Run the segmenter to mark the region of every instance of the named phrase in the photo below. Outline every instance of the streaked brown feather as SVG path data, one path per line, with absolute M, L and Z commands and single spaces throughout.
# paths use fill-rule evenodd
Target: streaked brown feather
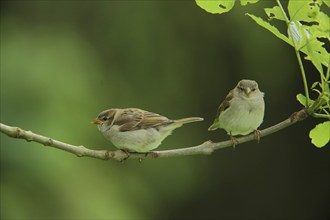
M 171 120 L 164 116 L 162 116 L 158 114 L 150 112 L 144 111 L 144 115 L 143 119 L 140 124 L 140 128 L 144 128 L 155 127 L 167 124 L 173 123 L 173 120 Z
M 233 96 L 234 90 L 231 90 L 228 94 L 224 100 L 220 105 L 218 108 L 216 116 L 213 123 L 212 124 L 208 129 L 209 130 L 214 130 L 218 128 L 219 118 L 220 114 L 224 111 L 229 108 L 231 100 L 233 99 Z
M 224 100 L 220 105 L 217 111 L 216 119 L 220 116 L 221 112 L 225 111 L 230 105 L 230 102 L 233 98 L 233 92 L 235 91 L 231 90 Z
M 117 125 L 121 125 L 119 129 L 121 131 L 131 131 L 141 129 L 145 129 L 162 125 L 168 124 L 173 122 L 173 120 L 171 120 L 165 117 L 158 114 L 138 109 L 126 109 L 122 114 L 115 122 L 114 124 Z

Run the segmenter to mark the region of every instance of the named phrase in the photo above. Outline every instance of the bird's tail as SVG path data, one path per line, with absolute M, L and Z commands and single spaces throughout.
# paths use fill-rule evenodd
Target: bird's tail
M 208 129 L 208 131 L 212 131 L 217 129 L 218 127 L 214 124 L 212 124 Z
M 180 123 L 182 124 L 194 122 L 201 121 L 205 120 L 204 119 L 200 117 L 188 117 L 190 118 L 186 118 L 175 120 L 176 123 Z
M 212 125 L 208 128 L 208 131 L 212 131 L 218 129 L 219 128 L 218 124 L 218 120 L 215 120 Z

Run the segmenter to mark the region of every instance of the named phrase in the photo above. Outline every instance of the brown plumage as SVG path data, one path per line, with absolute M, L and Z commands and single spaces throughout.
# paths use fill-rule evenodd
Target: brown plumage
M 159 146 L 162 140 L 172 133 L 172 131 L 186 123 L 194 122 L 203 120 L 203 118 L 195 117 L 185 118 L 177 120 L 173 120 L 161 115 L 136 108 L 127 108 L 125 109 L 109 109 L 100 113 L 97 118 L 92 121 L 93 124 L 97 124 L 99 129 L 104 135 L 108 139 L 118 148 L 123 149 L 140 152 L 147 152 Z

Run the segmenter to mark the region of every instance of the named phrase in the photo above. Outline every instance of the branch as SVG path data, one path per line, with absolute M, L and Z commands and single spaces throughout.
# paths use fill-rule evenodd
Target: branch
M 81 145 L 77 146 L 65 143 L 51 138 L 36 134 L 30 131 L 26 131 L 17 127 L 13 127 L 0 123 L 0 131 L 10 137 L 15 138 L 24 139 L 29 142 L 32 141 L 66 151 L 74 154 L 80 157 L 86 156 L 89 157 L 106 160 L 112 159 L 120 161 L 128 159 L 137 159 L 152 158 L 167 157 L 182 156 L 202 154 L 203 155 L 209 155 L 215 150 L 233 146 L 231 140 L 215 143 L 207 141 L 199 145 L 191 147 L 159 151 L 154 151 L 147 153 L 140 153 L 126 152 L 119 150 L 112 151 L 102 150 L 92 150 Z M 276 132 L 294 124 L 299 121 L 303 120 L 308 117 L 307 111 L 304 109 L 294 113 L 287 119 L 275 125 L 260 131 L 260 136 L 262 137 Z M 249 135 L 238 138 L 236 145 L 250 141 L 255 140 L 254 133 Z

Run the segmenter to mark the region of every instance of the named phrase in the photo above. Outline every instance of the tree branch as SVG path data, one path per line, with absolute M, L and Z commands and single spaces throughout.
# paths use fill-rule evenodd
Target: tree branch
M 106 160 L 112 159 L 120 161 L 128 159 L 136 159 L 153 158 L 166 157 L 183 156 L 200 154 L 205 155 L 211 154 L 215 150 L 233 146 L 231 140 L 215 143 L 207 141 L 199 145 L 191 147 L 159 151 L 154 151 L 147 153 L 140 153 L 126 152 L 119 150 L 112 151 L 104 150 L 92 150 L 81 145 L 77 146 L 65 143 L 51 138 L 36 134 L 30 131 L 26 131 L 17 127 L 13 127 L 0 123 L 0 131 L 10 137 L 15 138 L 24 139 L 29 142 L 32 141 L 48 146 L 60 149 L 74 154 L 80 157 L 84 156 Z M 303 120 L 308 117 L 307 111 L 304 109 L 294 113 L 287 119 L 275 125 L 260 131 L 260 136 L 262 137 L 276 132 L 294 124 L 299 121 Z M 254 140 L 254 134 L 252 134 L 237 138 L 237 145 L 246 142 Z

